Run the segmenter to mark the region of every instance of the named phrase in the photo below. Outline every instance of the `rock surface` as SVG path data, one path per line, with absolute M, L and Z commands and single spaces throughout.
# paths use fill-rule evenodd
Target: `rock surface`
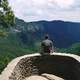
M 23 80 L 65 80 L 57 76 L 51 74 L 47 74 L 45 73 L 40 76 L 38 75 L 34 75 L 26 78 Z
M 23 79 L 26 80 L 49 80 L 41 76 L 36 76 L 38 75 L 34 76 L 31 76 L 27 78 Z
M 57 76 L 51 74 L 47 74 L 45 73 L 41 75 L 49 80 L 65 80 Z
M 50 78 L 54 77 L 52 78 L 55 78 L 54 74 L 55 75 L 57 76 L 55 77 L 59 76 L 58 78 L 62 77 L 61 79 L 63 78 L 67 80 L 80 80 L 80 75 L 79 77 L 80 71 L 80 57 L 76 55 L 71 54 L 59 53 L 53 53 L 52 55 L 48 56 L 42 56 L 38 53 L 35 54 L 22 56 L 23 57 L 19 57 L 10 62 L 6 68 L 4 70 L 0 76 L 0 80 L 22 80 L 26 79 L 31 76 L 34 75 L 38 75 L 38 77 L 43 78 L 42 76 L 43 73 L 47 73 L 46 76 Z M 36 80 L 38 78 L 34 79 Z M 47 80 L 47 79 L 46 77 L 45 79 Z M 50 76 L 52 75 L 52 77 Z M 54 80 L 56 79 L 52 79 Z

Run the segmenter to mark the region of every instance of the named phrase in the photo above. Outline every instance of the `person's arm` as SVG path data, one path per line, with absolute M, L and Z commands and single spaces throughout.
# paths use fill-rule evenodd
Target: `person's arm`
M 51 53 L 55 52 L 54 51 L 54 48 L 52 40 L 51 42 Z

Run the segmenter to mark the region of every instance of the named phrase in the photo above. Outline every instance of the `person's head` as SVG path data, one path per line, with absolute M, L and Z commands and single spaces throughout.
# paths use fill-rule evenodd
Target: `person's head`
M 49 34 L 45 35 L 45 39 L 49 39 L 49 35 L 47 35 Z

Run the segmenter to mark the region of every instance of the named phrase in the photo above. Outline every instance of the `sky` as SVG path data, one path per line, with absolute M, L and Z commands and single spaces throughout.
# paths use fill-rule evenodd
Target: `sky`
M 49 20 L 47 21 L 56 20 L 71 21 L 74 22 L 80 22 L 80 0 L 14 0 L 16 1 L 12 0 L 7 0 L 9 1 L 9 5 L 10 5 L 16 17 L 17 17 L 24 20 L 24 21 L 29 22 L 43 20 Z

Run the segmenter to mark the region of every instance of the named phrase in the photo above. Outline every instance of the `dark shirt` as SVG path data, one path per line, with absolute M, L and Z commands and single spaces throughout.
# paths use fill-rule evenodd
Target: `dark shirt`
M 51 40 L 47 39 L 43 40 L 41 44 L 42 52 L 46 53 L 50 53 L 53 48 L 53 42 Z

